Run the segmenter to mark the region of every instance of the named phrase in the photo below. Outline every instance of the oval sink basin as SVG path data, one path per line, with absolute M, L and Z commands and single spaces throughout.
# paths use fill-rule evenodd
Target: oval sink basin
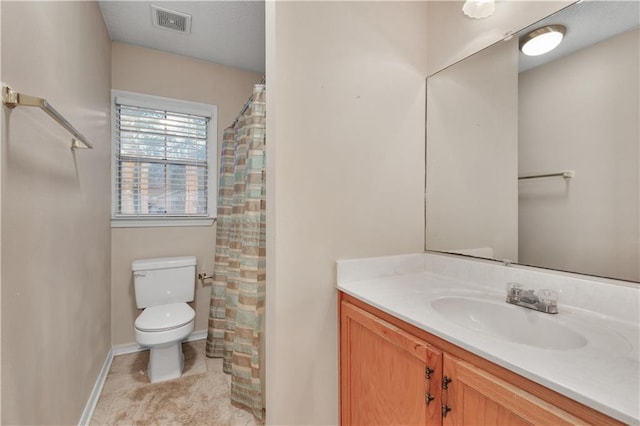
M 565 350 L 581 348 L 587 344 L 587 340 L 584 336 L 560 323 L 555 316 L 516 306 L 487 300 L 457 296 L 439 298 L 432 301 L 431 305 L 436 311 L 447 319 L 461 326 L 480 332 L 485 333 L 509 342 L 522 344 L 544 349 Z

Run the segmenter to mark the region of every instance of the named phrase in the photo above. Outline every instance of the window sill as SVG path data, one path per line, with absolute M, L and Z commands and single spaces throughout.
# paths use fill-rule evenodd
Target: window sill
M 211 226 L 216 220 L 216 218 L 182 218 L 179 217 L 175 218 L 111 218 L 111 228 L 131 228 L 154 227 L 183 227 L 206 226 Z

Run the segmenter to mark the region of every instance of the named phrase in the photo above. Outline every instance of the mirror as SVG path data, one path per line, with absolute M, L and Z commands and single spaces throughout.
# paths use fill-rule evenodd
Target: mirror
M 512 38 L 495 44 L 427 78 L 426 209 L 426 250 L 454 253 L 576 273 L 640 282 L 640 164 L 639 104 L 640 1 L 584 1 L 572 5 L 521 31 Z M 566 26 L 565 38 L 556 49 L 546 54 L 528 57 L 519 51 L 519 39 L 533 30 L 553 23 Z

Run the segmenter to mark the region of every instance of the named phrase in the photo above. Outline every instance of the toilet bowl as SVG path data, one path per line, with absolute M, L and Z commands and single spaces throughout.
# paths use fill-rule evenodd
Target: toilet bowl
M 184 364 L 184 358 L 182 350 L 182 341 L 193 331 L 195 314 L 194 310 L 185 302 L 148 307 L 138 316 L 134 323 L 135 337 L 136 342 L 142 346 L 150 348 L 150 356 L 147 371 L 149 380 L 153 383 L 177 378 L 181 376 Z
M 152 383 L 181 377 L 184 361 L 181 342 L 193 331 L 195 312 L 186 302 L 194 301 L 196 260 L 196 256 L 183 256 L 181 257 L 155 258 L 134 260 L 132 266 L 136 306 L 144 311 L 134 321 L 135 340 L 141 346 L 150 348 L 150 357 L 147 370 L 149 379 Z

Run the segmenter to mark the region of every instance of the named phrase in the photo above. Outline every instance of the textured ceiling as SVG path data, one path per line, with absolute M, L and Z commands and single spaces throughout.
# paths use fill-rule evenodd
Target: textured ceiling
M 226 1 L 99 1 L 100 9 L 112 40 L 205 60 L 232 67 L 264 74 L 265 64 L 265 14 L 264 1 L 253 1 L 233 0 Z M 192 15 L 191 34 L 185 34 L 152 26 L 151 4 L 164 8 Z
M 585 0 L 562 10 L 534 24 L 520 32 L 519 35 L 523 35 L 541 26 L 553 24 L 561 24 L 567 27 L 567 31 L 561 44 L 554 50 L 546 54 L 534 57 L 528 57 L 520 52 L 519 69 L 523 71 L 544 64 L 609 38 L 640 26 L 640 1 L 636 0 L 628 1 L 621 1 L 611 0 L 607 1 Z

